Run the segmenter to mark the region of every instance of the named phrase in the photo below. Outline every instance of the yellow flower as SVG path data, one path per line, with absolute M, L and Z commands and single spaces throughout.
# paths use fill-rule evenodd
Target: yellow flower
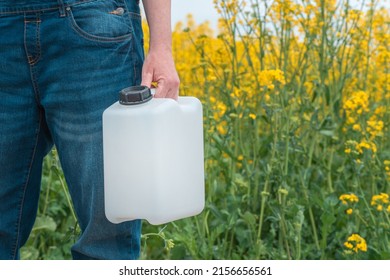
M 249 115 L 249 119 L 250 118 L 254 120 L 256 119 L 256 115 L 252 113 L 250 113 Z
M 221 101 L 217 101 L 214 106 L 213 108 L 214 110 L 214 114 L 213 116 L 216 121 L 220 120 L 227 110 L 227 106 L 222 102 Z
M 347 115 L 357 112 L 360 114 L 364 112 L 368 112 L 369 110 L 369 96 L 366 92 L 362 91 L 358 91 L 358 92 L 353 93 L 351 97 L 345 102 L 343 106 L 347 113 Z
M 360 125 L 361 124 L 354 124 L 352 128 L 353 130 L 358 131 L 362 131 L 362 129 Z
M 361 142 L 356 145 L 356 147 L 355 147 L 358 153 L 363 154 L 364 152 L 364 150 L 362 149 L 370 150 L 374 153 L 378 152 L 377 151 L 377 147 L 375 143 L 366 141 L 367 140 L 362 140 Z
M 355 194 L 351 193 L 352 194 L 342 194 L 339 198 L 343 205 L 349 205 L 349 203 L 354 204 L 352 203 L 357 203 L 359 200 L 357 196 Z M 351 215 L 353 213 L 353 209 L 349 207 L 349 208 L 345 210 L 345 212 L 347 215 Z
M 380 193 L 382 194 L 376 195 L 373 196 L 371 201 L 371 205 L 375 205 L 379 202 L 386 204 L 390 203 L 389 202 L 389 195 L 385 193 Z
M 227 134 L 227 122 L 225 121 L 223 121 L 217 125 L 217 131 L 220 133 L 218 134 L 225 135 Z
M 347 117 L 347 124 L 349 124 L 350 125 L 355 123 L 356 122 L 355 118 L 351 117 Z
M 345 148 L 344 152 L 347 154 L 351 154 L 352 153 L 357 154 L 359 152 L 358 147 L 359 147 L 359 143 L 353 140 L 347 140 L 345 143 Z
M 371 202 L 371 206 L 375 207 L 377 211 L 383 211 L 384 207 L 389 204 L 389 195 L 385 193 L 380 193 L 382 194 L 372 196 Z M 387 208 L 386 212 L 388 210 Z
M 352 194 L 342 194 L 339 198 L 339 200 L 343 203 L 341 204 L 347 205 L 348 203 L 348 201 L 352 203 L 358 202 L 359 200 L 357 196 L 355 194 L 351 193 Z
M 376 116 L 372 116 L 368 122 L 367 120 L 367 132 L 371 135 L 371 139 L 372 139 L 378 136 L 383 136 L 384 122 L 380 120 L 376 120 Z
M 384 161 L 386 176 L 387 174 L 387 178 L 390 182 L 390 160 L 386 160 Z
M 344 245 L 346 247 L 349 249 L 353 249 L 353 244 L 349 242 L 345 242 Z
M 286 83 L 285 79 L 284 74 L 282 71 L 277 69 L 278 70 L 264 70 L 259 72 L 258 75 L 258 79 L 261 86 L 265 86 L 272 90 L 275 88 L 274 82 L 278 82 L 283 85 Z
M 386 112 L 387 111 L 385 106 L 381 106 L 377 108 L 376 108 L 374 112 L 374 115 L 377 115 L 383 117 Z
M 359 235 L 357 234 L 352 234 L 352 235 L 348 237 L 347 242 L 344 243 L 344 246 L 348 249 L 353 251 L 356 253 L 358 253 L 360 251 L 366 252 L 367 250 L 367 245 L 366 240 Z

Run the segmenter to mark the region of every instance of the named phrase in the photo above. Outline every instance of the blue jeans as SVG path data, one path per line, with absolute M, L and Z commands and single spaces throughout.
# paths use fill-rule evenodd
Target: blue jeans
M 0 259 L 19 259 L 19 248 L 27 241 L 36 217 L 40 188 L 43 158 L 55 144 L 57 149 L 82 233 L 79 239 L 72 248 L 73 259 L 135 259 L 139 258 L 141 224 L 139 220 L 115 225 L 107 220 L 104 213 L 102 144 L 102 112 L 118 99 L 118 92 L 124 87 L 140 84 L 144 55 L 140 12 L 137 0 L 0 0 L 0 216 Z

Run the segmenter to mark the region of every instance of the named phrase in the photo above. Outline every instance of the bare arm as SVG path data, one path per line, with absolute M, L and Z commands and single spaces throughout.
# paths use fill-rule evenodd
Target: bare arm
M 150 87 L 152 82 L 157 82 L 158 86 L 156 92 L 155 97 L 170 98 L 177 99 L 178 95 L 178 90 L 180 82 L 175 66 L 172 55 L 172 44 L 171 21 L 171 0 L 143 0 L 143 3 L 149 27 L 150 33 L 149 52 L 145 60 L 142 71 L 142 84 Z

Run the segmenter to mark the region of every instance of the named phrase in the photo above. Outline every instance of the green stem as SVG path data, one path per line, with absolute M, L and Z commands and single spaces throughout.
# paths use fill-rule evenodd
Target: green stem
M 282 234 L 282 238 L 284 242 L 284 245 L 286 249 L 288 258 L 289 260 L 293 259 L 291 257 L 290 249 L 288 241 L 287 236 L 286 222 L 284 214 L 285 198 L 283 194 L 282 196 L 279 192 L 279 201 L 281 205 L 281 218 L 280 225 Z
M 330 193 L 332 193 L 334 192 L 332 180 L 332 165 L 334 153 L 334 149 L 332 146 L 329 159 L 327 171 L 328 171 L 327 178 L 328 176 L 328 189 Z
M 45 195 L 45 200 L 44 207 L 42 213 L 43 216 L 45 216 L 48 206 L 49 202 L 50 187 L 50 185 L 52 181 L 52 175 L 53 173 L 51 168 L 50 167 L 48 178 L 48 185 L 45 187 L 47 187 Z
M 66 185 L 63 179 L 61 174 L 57 168 L 53 166 L 52 168 L 53 168 L 56 174 L 57 175 L 62 187 L 68 204 L 72 215 L 75 221 L 77 221 L 77 218 L 74 211 L 72 202 L 71 201 L 68 191 L 66 187 Z
M 314 240 L 317 250 L 320 250 L 320 246 L 316 227 L 314 216 L 311 205 L 309 200 L 308 189 L 305 183 L 306 175 L 306 173 L 309 169 L 311 167 L 314 150 L 316 144 L 317 138 L 315 134 L 309 153 L 309 159 L 307 167 L 305 174 L 305 178 L 301 178 L 302 180 L 302 184 L 303 188 L 304 196 L 308 205 L 309 216 L 313 233 Z

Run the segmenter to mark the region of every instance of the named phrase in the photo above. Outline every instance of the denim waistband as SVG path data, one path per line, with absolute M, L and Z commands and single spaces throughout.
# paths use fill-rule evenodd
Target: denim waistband
M 98 1 L 96 0 L 0 0 L 0 15 L 13 14 L 33 12 L 40 12 L 52 10 L 62 10 L 67 7 L 78 4 L 87 2 Z

